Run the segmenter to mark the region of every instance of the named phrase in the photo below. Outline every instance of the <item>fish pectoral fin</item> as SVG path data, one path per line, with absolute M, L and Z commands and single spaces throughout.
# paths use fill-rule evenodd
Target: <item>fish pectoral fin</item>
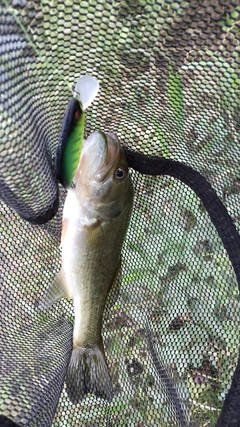
M 38 306 L 39 309 L 42 310 L 48 309 L 53 303 L 62 298 L 71 298 L 66 289 L 67 289 L 66 285 L 65 284 L 65 276 L 64 271 L 65 270 L 61 269 L 43 296 L 40 300 Z
M 104 232 L 100 222 L 99 224 L 93 226 L 87 227 L 87 226 L 85 227 L 87 231 L 87 240 L 90 245 L 96 247 L 96 248 L 100 246 L 102 241 L 104 238 Z

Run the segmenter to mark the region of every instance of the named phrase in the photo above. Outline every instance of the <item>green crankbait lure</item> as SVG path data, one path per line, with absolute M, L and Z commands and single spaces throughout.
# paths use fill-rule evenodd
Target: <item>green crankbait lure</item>
M 84 133 L 85 113 L 86 108 L 92 103 L 98 92 L 99 88 L 99 84 L 96 79 L 87 75 L 85 75 L 80 77 L 75 87 L 74 94 L 70 101 L 64 116 L 56 155 L 56 173 L 58 181 L 65 187 L 69 187 L 73 180 L 80 157 Z

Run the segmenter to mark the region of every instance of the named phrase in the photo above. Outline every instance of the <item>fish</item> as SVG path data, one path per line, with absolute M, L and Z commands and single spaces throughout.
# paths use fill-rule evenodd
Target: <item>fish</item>
M 102 327 L 103 315 L 108 295 L 116 277 L 120 271 L 121 257 L 121 250 L 127 230 L 131 214 L 133 202 L 133 186 L 124 152 L 118 139 L 114 134 L 95 130 L 86 140 L 83 145 L 79 162 L 73 181 L 73 186 L 68 190 L 63 210 L 61 245 L 62 249 L 62 267 L 40 304 L 42 308 L 48 307 L 56 300 L 66 297 L 72 299 L 74 308 L 73 349 L 65 380 L 67 393 L 70 399 L 74 404 L 80 402 L 86 394 L 90 393 L 110 401 L 113 395 L 112 384 L 107 365 L 102 336 Z

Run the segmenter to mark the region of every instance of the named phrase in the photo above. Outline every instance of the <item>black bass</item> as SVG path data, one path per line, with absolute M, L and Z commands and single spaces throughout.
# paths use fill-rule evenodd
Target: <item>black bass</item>
M 40 305 L 45 308 L 61 297 L 67 297 L 73 299 L 75 317 L 73 335 L 73 350 L 66 377 L 67 392 L 72 402 L 77 403 L 88 393 L 93 393 L 97 396 L 110 400 L 112 396 L 112 386 L 106 363 L 101 332 L 103 314 L 107 298 L 115 277 L 120 267 L 120 253 L 131 213 L 133 198 L 133 189 L 125 156 L 117 137 L 110 133 L 95 132 L 88 137 L 83 146 L 79 163 L 74 179 L 74 187 L 69 190 L 66 199 L 63 212 L 62 241 L 62 267 L 51 288 L 43 299 Z

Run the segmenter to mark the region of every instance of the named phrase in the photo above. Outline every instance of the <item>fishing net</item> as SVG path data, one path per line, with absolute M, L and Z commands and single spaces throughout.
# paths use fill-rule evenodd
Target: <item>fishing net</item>
M 240 7 L 238 0 L 121 0 L 117 1 L 37 0 L 0 0 L 0 198 L 0 426 L 62 426 L 124 426 L 128 427 L 163 426 L 240 426 L 239 306 L 240 250 L 239 227 L 240 215 L 239 134 Z M 57 183 L 54 162 L 63 117 L 71 96 L 71 90 L 81 74 L 89 74 L 99 79 L 101 91 L 86 115 L 85 136 L 98 129 L 115 133 L 124 146 L 135 190 L 133 211 L 122 253 L 121 277 L 115 283 L 106 305 L 103 326 L 103 338 L 114 395 L 111 403 L 90 393 L 79 404 L 73 404 L 67 396 L 64 380 L 72 349 L 73 306 L 71 300 L 61 300 L 45 311 L 38 311 L 38 302 L 58 271 L 61 263 L 60 242 L 62 207 L 67 192 Z

